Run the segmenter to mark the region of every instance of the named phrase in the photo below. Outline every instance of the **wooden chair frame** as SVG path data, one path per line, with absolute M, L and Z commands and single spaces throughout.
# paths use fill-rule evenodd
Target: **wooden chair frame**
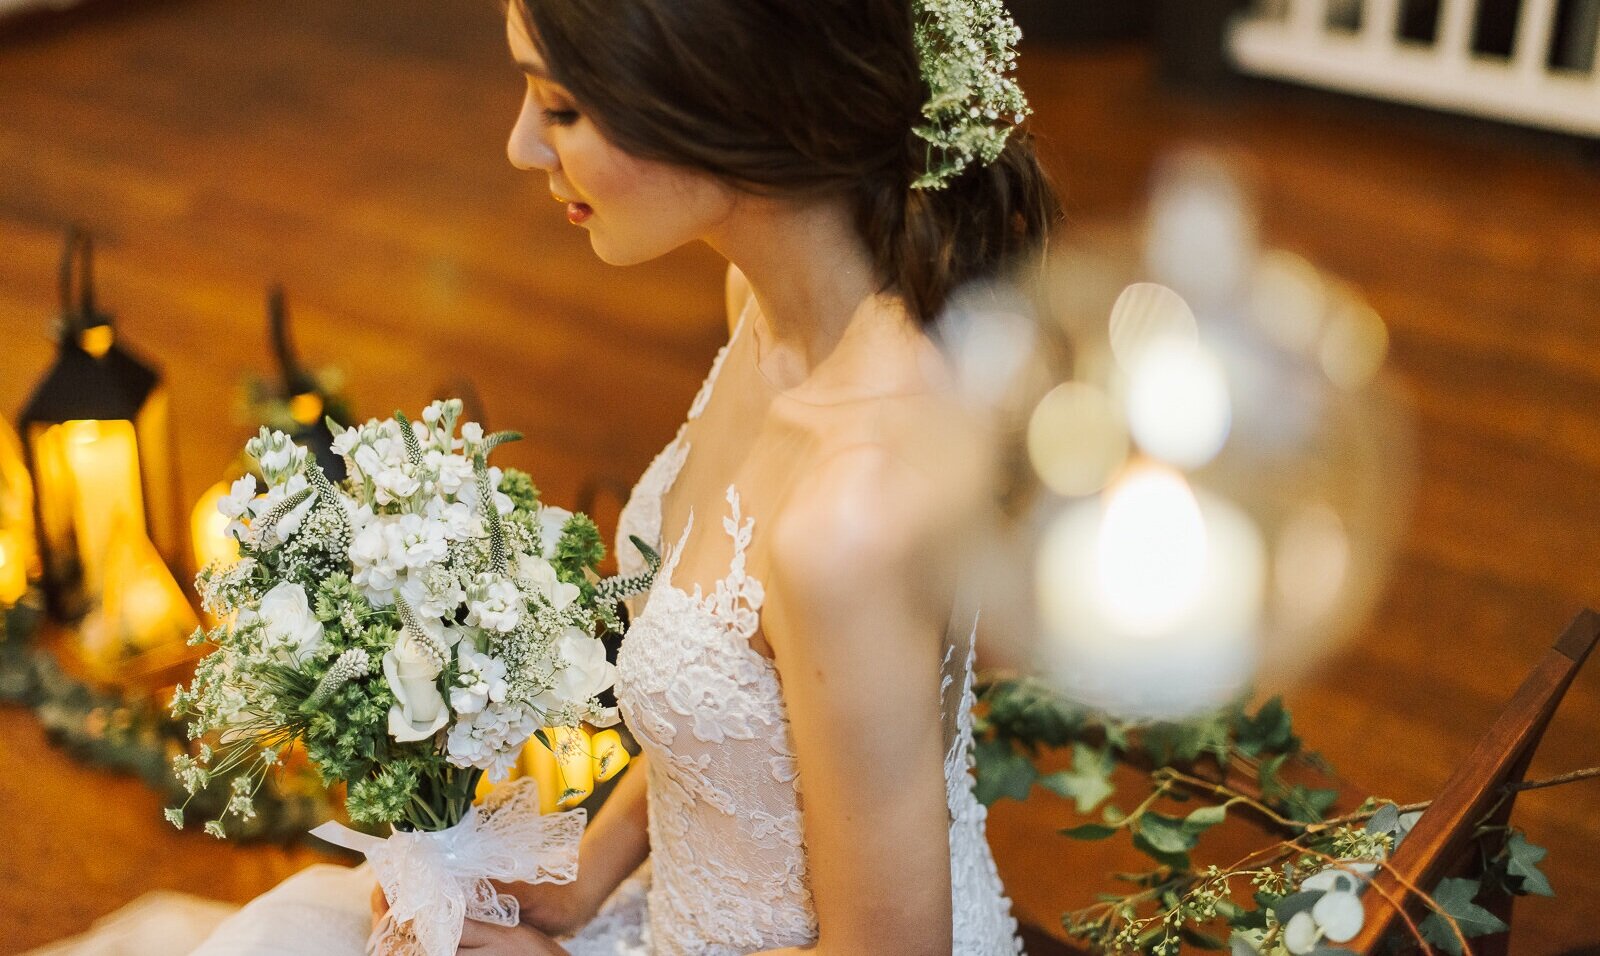
M 1403 924 L 1402 911 L 1421 912 L 1421 902 L 1412 888 L 1429 893 L 1440 879 L 1462 864 L 1473 844 L 1479 825 L 1504 826 L 1509 820 L 1515 797 L 1514 785 L 1521 782 L 1551 718 L 1575 676 L 1600 639 L 1600 615 L 1586 608 L 1576 616 L 1556 643 L 1541 658 L 1469 756 L 1463 761 L 1385 867 L 1376 874 L 1363 897 L 1367 916 L 1362 932 L 1346 947 L 1360 954 L 1376 954 L 1383 939 Z M 1477 940 L 1472 949 L 1479 956 L 1504 956 L 1508 952 L 1510 931 Z M 1487 907 L 1509 926 L 1513 897 L 1505 896 Z

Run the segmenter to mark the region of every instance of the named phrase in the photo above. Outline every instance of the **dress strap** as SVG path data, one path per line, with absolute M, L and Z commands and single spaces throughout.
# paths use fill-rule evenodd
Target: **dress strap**
M 747 300 L 744 308 L 730 335 L 729 340 L 719 350 L 708 374 L 690 407 L 687 418 L 691 421 L 698 418 L 711 398 L 715 383 L 723 366 L 728 353 L 743 329 L 755 300 L 753 293 Z

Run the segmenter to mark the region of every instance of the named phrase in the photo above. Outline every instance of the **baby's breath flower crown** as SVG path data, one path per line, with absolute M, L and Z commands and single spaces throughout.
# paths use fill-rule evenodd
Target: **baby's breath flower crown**
M 1014 48 L 1022 35 L 1002 0 L 914 0 L 916 48 L 932 95 L 921 111 L 926 122 L 913 128 L 916 135 L 928 143 L 927 170 L 911 184 L 914 189 L 941 189 L 977 159 L 985 166 L 999 158 L 1012 128 L 1032 112 L 1020 87 L 1006 74 L 1015 68 L 1017 54 Z

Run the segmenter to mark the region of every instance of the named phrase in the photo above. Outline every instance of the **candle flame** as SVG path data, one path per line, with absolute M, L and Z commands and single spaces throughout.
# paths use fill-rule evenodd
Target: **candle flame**
M 1180 473 L 1164 467 L 1146 464 L 1130 471 L 1106 493 L 1103 518 L 1095 546 L 1095 597 L 1108 618 L 1134 634 L 1154 635 L 1172 627 L 1190 613 L 1200 599 L 1207 576 L 1208 547 L 1206 530 L 1197 498 Z

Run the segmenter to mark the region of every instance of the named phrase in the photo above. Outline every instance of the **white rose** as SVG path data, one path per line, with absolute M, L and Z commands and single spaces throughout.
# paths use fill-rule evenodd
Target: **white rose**
M 428 651 L 416 643 L 409 634 L 403 634 L 394 647 L 383 656 L 383 668 L 386 679 L 398 702 L 389 712 L 389 734 L 398 742 L 420 741 L 431 737 L 447 723 L 450 715 L 437 685 L 437 678 L 442 668 Z
M 528 583 L 531 592 L 545 598 L 557 612 L 564 611 L 581 593 L 577 586 L 560 581 L 553 566 L 546 560 L 527 554 L 519 554 L 516 559 L 515 570 L 517 575 Z
M 566 521 L 572 517 L 572 513 L 562 508 L 550 506 L 541 506 L 538 515 L 540 526 L 541 556 L 547 559 L 554 557 Z
M 301 585 L 285 582 L 275 586 L 262 599 L 258 612 L 267 646 L 288 649 L 297 663 L 307 659 L 324 644 L 324 627 L 311 611 L 306 593 Z
M 534 704 L 545 711 L 555 710 L 566 704 L 580 704 L 613 686 L 615 667 L 607 660 L 605 647 L 602 641 L 575 627 L 567 627 L 557 639 L 555 647 L 565 662 L 565 666 L 557 669 L 551 689 L 535 698 Z

